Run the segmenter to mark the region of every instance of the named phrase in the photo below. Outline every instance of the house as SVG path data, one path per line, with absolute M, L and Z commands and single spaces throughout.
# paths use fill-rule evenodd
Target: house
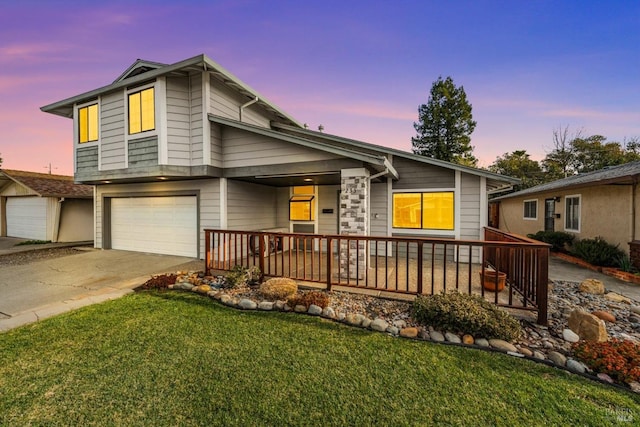
M 634 162 L 568 177 L 493 199 L 491 202 L 497 215 L 497 222 L 501 230 L 524 235 L 542 230 L 567 232 L 579 239 L 592 238 L 599 236 L 629 253 L 629 244 L 639 246 L 638 237 L 640 228 L 640 198 L 638 192 L 638 182 L 640 178 L 640 162 Z
M 0 172 L 0 236 L 4 236 L 55 242 L 93 241 L 93 188 L 89 185 L 75 184 L 72 176 L 67 176 L 3 169 Z
M 436 236 L 460 239 L 482 239 L 482 226 L 487 224 L 487 192 L 513 184 L 519 181 L 486 171 L 415 155 L 406 152 L 310 130 L 208 57 L 201 55 L 168 65 L 138 59 L 111 84 L 41 107 L 42 111 L 72 119 L 75 181 L 95 186 L 95 247 L 178 255 L 202 258 L 204 253 L 204 229 L 273 230 L 301 233 L 403 236 Z

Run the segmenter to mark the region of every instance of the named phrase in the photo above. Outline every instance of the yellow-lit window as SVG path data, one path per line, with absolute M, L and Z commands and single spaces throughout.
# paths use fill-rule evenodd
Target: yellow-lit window
M 431 193 L 397 193 L 393 194 L 393 228 L 454 230 L 454 192 L 433 192 Z
M 141 91 L 129 94 L 129 134 L 133 134 L 156 129 L 155 128 L 155 115 L 154 92 L 154 88 L 150 88 Z
M 92 142 L 98 140 L 98 104 L 94 104 L 89 106 L 83 107 L 78 109 L 79 142 L 80 143 Z
M 293 194 L 289 201 L 289 218 L 293 221 L 311 221 L 315 220 L 315 191 L 314 186 L 300 186 L 296 187 L 293 187 Z

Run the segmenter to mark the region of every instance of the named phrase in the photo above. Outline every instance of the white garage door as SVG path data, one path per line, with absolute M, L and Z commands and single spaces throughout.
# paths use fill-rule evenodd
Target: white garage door
M 179 196 L 175 197 L 111 198 L 111 247 L 115 249 L 193 257 L 197 256 L 198 243 L 197 224 L 197 201 L 195 196 Z
M 46 240 L 46 223 L 47 199 L 40 197 L 11 197 L 7 199 L 6 209 L 7 231 L 7 236 L 38 240 Z

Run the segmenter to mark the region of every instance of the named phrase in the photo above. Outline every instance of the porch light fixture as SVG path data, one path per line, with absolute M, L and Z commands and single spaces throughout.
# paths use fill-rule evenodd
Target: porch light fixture
M 311 182 L 314 180 L 311 178 L 304 178 L 303 181 L 307 182 Z
M 108 184 L 112 182 L 110 180 L 106 180 L 102 182 L 105 184 Z
M 168 178 L 163 176 L 161 176 L 157 178 L 159 179 L 157 180 L 168 180 Z

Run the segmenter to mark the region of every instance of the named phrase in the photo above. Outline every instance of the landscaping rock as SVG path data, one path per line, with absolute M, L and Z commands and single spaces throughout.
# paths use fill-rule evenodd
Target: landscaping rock
M 373 330 L 381 332 L 385 332 L 389 325 L 384 319 L 380 318 L 377 318 L 371 323 L 370 328 Z
M 395 326 L 392 325 L 387 328 L 387 332 L 394 336 L 394 337 L 398 335 L 400 333 L 400 329 L 399 329 Z
M 211 286 L 202 284 L 204 285 L 200 285 L 195 288 L 198 293 L 206 294 L 212 290 Z
M 336 314 L 333 308 L 331 307 L 326 307 L 322 312 L 321 316 L 330 319 L 335 319 L 336 315 Z
M 346 315 L 345 320 L 349 325 L 356 326 L 360 326 L 364 317 L 363 315 L 350 313 L 351 314 Z
M 303 313 L 307 312 L 307 310 L 306 306 L 299 304 L 298 304 L 294 306 L 293 311 L 297 313 Z
M 540 360 L 545 360 L 546 358 L 546 356 L 541 352 L 537 350 L 536 349 L 533 353 L 533 357 Z
M 630 307 L 630 311 L 636 314 L 640 315 L 640 306 L 635 306 L 635 305 Z
M 519 349 L 519 352 L 524 355 L 528 357 L 532 357 L 533 356 L 533 352 L 529 349 L 525 347 L 523 347 Z
M 608 374 L 604 373 L 598 373 L 597 376 L 599 379 L 608 383 L 613 384 L 614 382 L 613 380 Z
M 255 301 L 248 299 L 244 298 L 239 301 L 238 306 L 240 308 L 246 310 L 254 310 L 257 308 L 257 304 Z
M 637 382 L 635 381 L 628 384 L 632 392 L 633 391 L 635 393 L 640 393 L 640 382 Z
M 473 337 L 474 336 L 472 336 L 468 334 L 464 334 L 462 338 L 462 342 L 467 345 L 473 345 L 475 341 Z
M 372 320 L 367 317 L 364 317 L 361 324 L 361 327 L 366 328 L 368 328 L 372 322 Z
M 429 331 L 425 329 L 421 329 L 419 333 L 419 335 L 420 339 L 425 340 L 430 340 L 430 333 Z
M 480 347 L 489 347 L 489 341 L 486 340 L 486 338 L 480 338 L 476 339 L 476 345 Z
M 564 367 L 566 363 L 566 357 L 562 354 L 558 352 L 554 351 L 550 351 L 548 354 L 548 358 L 555 364 L 559 366 Z
M 394 321 L 393 322 L 393 326 L 397 327 L 397 328 L 401 329 L 406 327 L 406 322 L 403 320 L 396 320 Z
M 490 346 L 497 349 L 505 351 L 517 352 L 518 351 L 516 347 L 512 344 L 506 341 L 499 339 L 491 339 L 488 341 Z
M 592 294 L 603 295 L 605 290 L 603 282 L 599 280 L 595 279 L 585 279 L 580 285 L 579 290 L 582 292 Z
M 293 310 L 291 306 L 289 304 L 285 303 L 283 307 L 283 311 L 288 312 L 292 311 Z
M 570 329 L 564 329 L 562 333 L 563 339 L 568 342 L 573 343 L 578 342 L 580 338 L 579 335 L 574 332 Z
M 578 373 L 585 373 L 587 369 L 585 365 L 578 361 L 573 359 L 568 359 L 566 362 L 566 366 L 570 371 Z
M 445 337 L 444 336 L 441 332 L 435 330 L 430 332 L 430 339 L 436 342 L 443 342 L 445 341 Z
M 603 297 L 609 300 L 614 302 L 630 304 L 631 302 L 632 301 L 628 298 L 622 295 L 612 292 L 606 293 Z
M 274 303 L 274 308 L 279 311 L 283 311 L 286 304 L 284 301 L 280 300 L 279 300 Z
M 604 322 L 595 316 L 580 309 L 573 311 L 569 317 L 568 322 L 568 327 L 581 338 L 588 341 L 604 342 L 608 340 L 608 336 Z
M 226 294 L 222 294 L 220 298 L 220 301 L 222 304 L 229 305 L 229 303 L 232 299 L 232 297 Z
M 404 328 L 400 330 L 399 334 L 401 337 L 408 338 L 416 338 L 418 335 L 418 329 L 414 327 L 407 327 L 409 328 Z
M 606 322 L 615 323 L 616 321 L 616 317 L 612 314 L 611 313 L 606 311 L 599 310 L 591 313 L 593 315 L 605 321 Z
M 337 320 L 340 321 L 344 321 L 346 317 L 346 314 L 343 312 L 339 312 L 337 315 Z
M 320 306 L 313 304 L 311 304 L 307 312 L 308 314 L 317 316 L 321 315 L 323 310 Z
M 456 334 L 449 332 L 445 332 L 445 338 L 448 342 L 455 343 L 461 343 L 461 341 L 460 337 Z
M 260 310 L 269 311 L 273 310 L 274 304 L 273 302 L 267 301 L 261 301 L 258 305 L 258 309 Z

